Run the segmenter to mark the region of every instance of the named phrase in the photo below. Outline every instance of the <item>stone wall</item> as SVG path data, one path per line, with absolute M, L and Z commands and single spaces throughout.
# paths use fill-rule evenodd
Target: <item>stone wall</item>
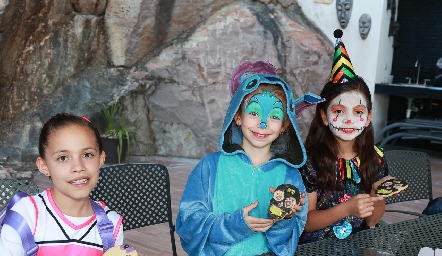
M 108 103 L 117 95 L 123 106 L 122 113 L 137 130 L 133 137 L 130 155 L 152 154 L 198 158 L 217 149 L 217 143 L 223 120 L 230 98 L 228 91 L 229 75 L 241 61 L 265 59 L 273 63 L 278 69 L 281 76 L 294 88 L 295 98 L 308 91 L 318 93 L 326 81 L 330 71 L 333 51 L 332 43 L 304 18 L 302 11 L 294 1 L 262 1 L 204 0 L 198 1 L 178 0 L 69 0 L 20 0 L 10 1 L 0 0 L 0 106 L 0 128 L 3 132 L 0 147 L 0 160 L 17 161 L 34 161 L 37 154 L 38 135 L 43 123 L 56 113 L 64 111 L 87 116 L 101 126 L 99 110 L 86 103 L 93 101 Z M 298 120 L 301 132 L 304 139 L 314 108 L 304 112 Z

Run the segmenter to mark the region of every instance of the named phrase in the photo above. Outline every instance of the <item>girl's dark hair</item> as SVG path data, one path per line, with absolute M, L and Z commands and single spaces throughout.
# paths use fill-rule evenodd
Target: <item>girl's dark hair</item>
M 100 155 L 102 151 L 102 145 L 99 132 L 86 117 L 82 117 L 78 116 L 68 113 L 59 113 L 52 117 L 47 121 L 45 123 L 40 133 L 39 140 L 39 144 L 38 148 L 40 157 L 44 158 L 44 153 L 51 135 L 59 128 L 74 124 L 77 125 L 87 127 L 92 131 L 95 136 L 99 151 Z
M 318 187 L 322 187 L 327 190 L 343 190 L 342 186 L 336 176 L 336 163 L 339 150 L 338 142 L 328 126 L 324 125 L 321 115 L 321 110 L 327 113 L 327 109 L 333 99 L 339 95 L 346 92 L 355 91 L 362 93 L 365 97 L 367 101 L 367 107 L 370 114 L 372 107 L 371 94 L 368 87 L 362 78 L 357 76 L 354 80 L 341 84 L 335 84 L 329 81 L 323 89 L 320 96 L 327 100 L 317 104 L 315 115 L 312 122 L 306 139 L 305 146 L 311 159 L 311 163 L 317 172 L 318 178 Z M 353 150 L 357 152 L 360 159 L 360 166 L 361 186 L 367 194 L 371 191 L 373 183 L 378 180 L 378 175 L 381 164 L 381 160 L 378 156 L 374 148 L 374 133 L 372 121 L 360 135 L 356 137 Z

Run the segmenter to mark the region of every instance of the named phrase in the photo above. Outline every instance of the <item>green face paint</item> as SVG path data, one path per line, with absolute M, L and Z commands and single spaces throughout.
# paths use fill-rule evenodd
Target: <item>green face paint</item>
M 267 126 L 267 122 L 268 118 L 282 120 L 284 119 L 284 107 L 281 101 L 271 92 L 263 92 L 253 96 L 245 107 L 244 113 L 249 114 L 255 113 L 261 120 L 260 127 L 264 130 Z

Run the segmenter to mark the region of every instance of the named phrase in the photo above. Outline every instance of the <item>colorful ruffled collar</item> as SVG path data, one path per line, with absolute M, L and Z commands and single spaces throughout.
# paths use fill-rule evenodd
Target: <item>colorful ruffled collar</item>
M 349 160 L 347 160 L 343 158 L 338 158 L 337 161 L 337 177 L 340 181 L 347 180 L 352 180 L 358 184 L 359 184 L 361 180 L 359 174 L 360 159 L 359 156 L 357 156 Z M 380 157 L 381 159 L 383 156 L 383 151 L 375 145 L 374 147 L 377 153 Z

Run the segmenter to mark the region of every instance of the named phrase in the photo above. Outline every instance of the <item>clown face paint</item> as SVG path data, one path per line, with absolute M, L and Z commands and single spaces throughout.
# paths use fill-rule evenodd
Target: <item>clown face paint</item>
M 278 120 L 282 121 L 284 117 L 284 107 L 281 101 L 271 92 L 263 92 L 254 95 L 249 101 L 244 110 L 245 114 L 255 114 L 261 119 L 260 124 L 260 129 L 265 129 L 267 126 L 267 122 L 269 118 Z
M 370 123 L 366 100 L 362 93 L 352 91 L 354 92 L 347 92 L 340 95 L 333 99 L 328 107 L 324 123 L 329 125 L 330 129 L 334 135 L 343 140 L 347 141 L 355 139 L 359 135 L 360 135 L 365 128 Z

